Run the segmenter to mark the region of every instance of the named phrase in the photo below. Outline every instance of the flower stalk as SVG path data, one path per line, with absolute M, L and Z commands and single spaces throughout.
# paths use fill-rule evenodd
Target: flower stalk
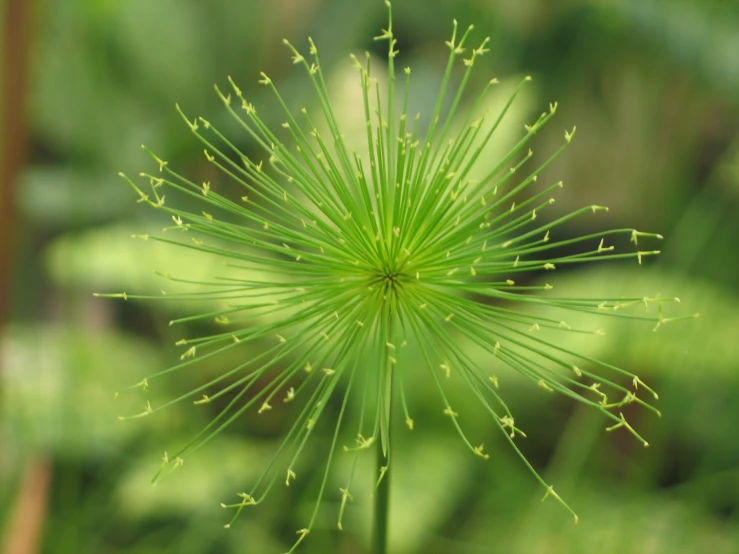
M 388 544 L 390 516 L 390 480 L 391 476 L 388 471 L 389 467 L 389 460 L 384 452 L 381 444 L 377 443 L 375 447 L 376 455 L 376 471 L 380 475 L 373 498 L 373 510 L 374 514 L 373 518 L 372 549 L 373 554 L 388 554 Z

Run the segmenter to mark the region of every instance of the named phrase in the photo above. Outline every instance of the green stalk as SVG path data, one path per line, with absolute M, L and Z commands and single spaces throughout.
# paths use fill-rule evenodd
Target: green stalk
M 383 470 L 387 461 L 384 454 L 381 441 L 376 441 L 376 455 L 377 471 L 382 475 L 374 495 L 374 516 L 372 538 L 372 548 L 371 552 L 374 554 L 388 554 L 388 547 L 389 510 L 390 504 L 390 487 L 389 472 Z

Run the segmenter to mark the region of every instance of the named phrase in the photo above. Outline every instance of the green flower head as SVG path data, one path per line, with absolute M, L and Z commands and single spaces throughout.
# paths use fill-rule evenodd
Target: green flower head
M 659 235 L 623 228 L 575 238 L 556 239 L 557 226 L 607 209 L 591 205 L 554 220 L 541 216 L 563 183 L 539 184 L 538 177 L 569 145 L 576 130 L 564 133 L 561 148 L 539 166 L 531 168 L 533 136 L 556 115 L 556 103 L 523 130 L 517 143 L 491 168 L 487 150 L 514 99 L 530 78 L 523 79 L 499 114 L 481 110 L 498 80 L 493 79 L 468 102 L 466 86 L 488 41 L 471 48 L 470 28 L 461 33 L 455 20 L 447 64 L 433 112 L 426 120 L 409 113 L 409 67 L 396 79 L 397 44 L 390 14 L 388 27 L 375 39 L 388 42 L 385 86 L 373 76 L 369 53 L 364 61 L 352 56 L 363 96 L 366 142 L 361 152 L 350 149 L 338 123 L 316 46 L 311 40 L 306 54 L 284 41 L 311 84 L 317 109 L 291 109 L 267 74 L 259 81 L 273 93 L 285 116 L 281 128 L 271 129 L 232 80 L 230 93 L 215 89 L 226 109 L 249 138 L 264 151 L 264 163 L 246 156 L 208 120 L 181 115 L 203 148 L 207 162 L 244 189 L 233 199 L 220 194 L 208 183 L 194 183 L 147 149 L 158 165 L 154 174 L 141 174 L 146 187 L 128 180 L 143 202 L 171 217 L 182 238 L 144 236 L 220 257 L 237 272 L 210 282 L 193 282 L 196 292 L 165 296 L 177 300 L 216 300 L 221 309 L 176 321 L 210 321 L 220 326 L 211 336 L 182 339 L 182 361 L 136 385 L 142 387 L 230 351 L 243 351 L 243 362 L 163 406 L 146 406 L 143 417 L 184 399 L 203 405 L 220 399 L 221 410 L 203 430 L 171 458 L 166 456 L 160 474 L 170 471 L 250 409 L 264 417 L 284 403 L 298 403 L 297 418 L 259 479 L 229 507 L 238 515 L 245 507 L 261 503 L 275 487 L 300 477 L 294 468 L 317 427 L 330 429 L 331 445 L 321 465 L 322 483 L 312 516 L 298 533 L 297 547 L 313 527 L 322 499 L 331 494 L 339 501 L 338 526 L 351 495 L 354 468 L 339 491 L 328 490 L 329 476 L 338 456 L 362 456 L 364 450 L 378 448 L 380 462 L 374 479 L 380 482 L 391 469 L 391 431 L 399 418 L 413 431 L 408 376 L 422 374 L 438 393 L 438 407 L 471 455 L 487 460 L 481 437 L 470 436 L 447 391 L 454 381 L 467 389 L 470 403 L 477 403 L 528 466 L 516 443 L 524 434 L 501 396 L 495 370 L 506 366 L 546 392 L 558 392 L 600 411 L 613 421 L 610 429 L 623 428 L 648 445 L 624 417 L 620 407 L 635 402 L 659 414 L 648 402 L 658 395 L 630 372 L 571 350 L 549 333 L 599 333 L 567 325 L 567 312 L 666 322 L 662 315 L 634 314 L 627 308 L 663 302 L 660 298 L 564 298 L 548 284 L 530 284 L 526 274 L 544 275 L 568 264 L 651 256 L 658 251 L 616 252 L 611 241 L 618 234 L 637 239 L 662 239 Z M 568 506 L 529 466 L 549 496 Z M 471 179 L 483 159 L 488 170 L 480 178 Z M 151 299 L 122 293 L 106 296 Z M 582 245 L 580 253 L 571 253 L 573 245 Z

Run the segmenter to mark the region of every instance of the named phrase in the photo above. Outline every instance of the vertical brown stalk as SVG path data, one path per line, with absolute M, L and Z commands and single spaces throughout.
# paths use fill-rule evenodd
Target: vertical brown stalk
M 3 20 L 2 73 L 2 87 L 0 125 L 2 136 L 0 140 L 0 326 L 4 323 L 8 315 L 10 292 L 11 266 L 17 226 L 15 210 L 14 188 L 26 157 L 28 140 L 25 113 L 29 63 L 30 10 L 32 2 L 28 0 L 6 0 Z
M 51 467 L 48 459 L 37 456 L 28 460 L 13 509 L 10 514 L 10 518 L 6 525 L 2 547 L 3 554 L 35 554 L 41 551 L 41 546 L 51 473 Z
M 29 70 L 29 58 L 32 0 L 5 0 L 1 34 L 3 38 L 0 86 L 0 186 L 0 332 L 9 316 L 10 290 L 14 246 L 17 241 L 17 227 L 14 190 L 27 155 L 28 139 L 26 120 L 26 104 Z M 31 554 L 40 551 L 43 523 L 46 510 L 50 475 L 50 464 L 44 457 L 35 457 L 28 460 L 17 494 L 17 499 L 3 530 L 4 539 L 0 547 L 5 554 Z M 4 368 L 0 367 L 0 377 Z

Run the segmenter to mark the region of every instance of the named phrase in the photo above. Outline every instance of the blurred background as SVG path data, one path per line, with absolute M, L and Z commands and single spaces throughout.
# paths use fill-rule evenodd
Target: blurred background
M 231 75 L 269 123 L 278 124 L 281 116 L 256 81 L 264 69 L 296 108 L 315 101 L 281 41 L 284 36 L 306 51 L 306 36 L 316 39 L 337 108 L 349 127 L 361 106 L 349 52 L 381 54 L 385 45 L 371 41 L 387 21 L 381 0 L 2 0 L 2 111 L 0 150 L 0 546 L 1 554 L 142 553 L 282 553 L 289 547 L 311 508 L 311 496 L 298 486 L 283 491 L 224 531 L 229 515 L 218 507 L 246 488 L 291 421 L 280 416 L 239 421 L 157 488 L 149 485 L 163 451 L 185 443 L 213 414 L 181 404 L 154 417 L 120 423 L 115 417 L 131 406 L 113 402 L 113 392 L 173 363 L 182 329 L 169 329 L 166 321 L 189 310 L 173 303 L 118 302 L 93 298 L 93 291 L 158 292 L 154 268 L 191 275 L 204 267 L 177 250 L 141 244 L 128 236 L 166 225 L 157 212 L 143 208 L 116 172 L 151 171 L 151 161 L 139 147 L 143 142 L 185 175 L 208 175 L 199 146 L 173 109 L 176 101 L 189 113 L 217 121 L 246 153 L 256 147 L 228 121 L 212 86 Z M 520 445 L 533 464 L 581 516 L 578 526 L 553 502 L 540 503 L 542 490 L 504 442 L 496 438 L 481 412 L 467 423 L 490 433 L 488 464 L 468 455 L 441 415 L 437 396 L 416 394 L 413 407 L 419 428 L 399 444 L 392 496 L 392 553 L 736 553 L 739 547 L 739 2 L 730 0 L 397 0 L 394 7 L 401 65 L 413 67 L 413 104 L 428 114 L 443 74 L 452 19 L 475 26 L 473 45 L 490 35 L 490 51 L 476 64 L 473 91 L 495 76 L 507 92 L 527 73 L 535 77 L 513 109 L 500 139 L 502 149 L 556 99 L 559 114 L 533 141 L 540 162 L 561 145 L 564 130 L 578 125 L 571 149 L 546 172 L 550 182 L 565 181 L 550 218 L 591 202 L 611 207 L 607 215 L 574 221 L 558 231 L 566 236 L 608 228 L 631 227 L 665 235 L 658 261 L 640 266 L 634 261 L 572 268 L 558 276 L 561 289 L 577 295 L 680 296 L 670 315 L 701 313 L 701 318 L 676 322 L 654 333 L 651 327 L 607 322 L 607 336 L 578 343 L 579 348 L 638 374 L 660 392 L 661 420 L 640 409 L 629 414 L 651 445 L 646 450 L 625 435 L 604 433 L 604 418 L 561 398 L 546 396 L 501 371 L 501 384 L 528 439 Z M 337 498 L 332 497 L 302 553 L 367 553 L 368 508 L 366 498 L 349 506 L 344 533 L 334 532 Z M 157 398 L 168 398 L 203 381 L 196 375 L 158 383 Z M 208 333 L 207 325 L 185 329 L 190 334 Z

